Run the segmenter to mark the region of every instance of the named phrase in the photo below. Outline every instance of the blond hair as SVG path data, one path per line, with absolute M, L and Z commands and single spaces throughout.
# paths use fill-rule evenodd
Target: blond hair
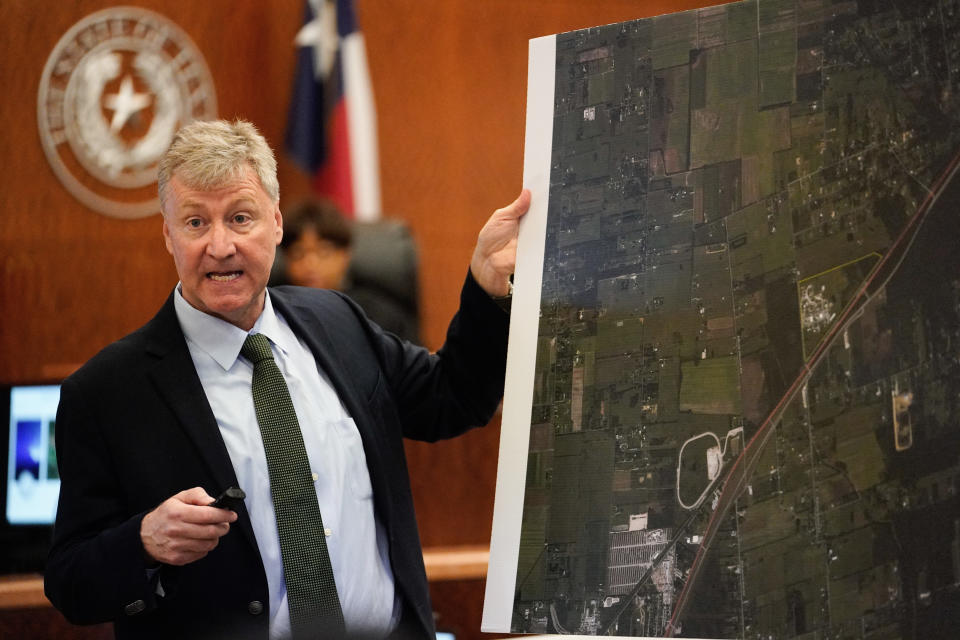
M 195 121 L 182 127 L 176 134 L 168 149 L 158 163 L 158 190 L 162 212 L 164 211 L 170 181 L 175 175 L 188 187 L 201 190 L 215 189 L 229 180 L 239 178 L 247 165 L 254 170 L 265 193 L 276 203 L 279 199 L 279 185 L 277 177 L 275 157 L 267 142 L 252 123 L 238 119 L 232 122 L 224 120 L 206 121 Z

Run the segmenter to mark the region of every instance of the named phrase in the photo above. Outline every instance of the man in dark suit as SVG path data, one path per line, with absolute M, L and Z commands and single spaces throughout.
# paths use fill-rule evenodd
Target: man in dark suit
M 57 422 L 57 448 L 62 484 L 54 538 L 45 576 L 46 595 L 70 620 L 80 624 L 114 620 L 117 638 L 266 638 L 347 636 L 433 638 L 432 616 L 401 438 L 429 440 L 451 437 L 489 420 L 502 393 L 508 318 L 494 298 L 507 296 L 516 253 L 517 222 L 529 205 L 529 192 L 493 215 L 479 235 L 457 311 L 442 349 L 433 355 L 378 329 L 352 301 L 335 292 L 284 287 L 267 290 L 266 283 L 282 229 L 275 161 L 265 141 L 248 122 L 195 122 L 179 132 L 159 167 L 159 184 L 165 241 L 181 281 L 157 315 L 139 330 L 106 348 L 63 383 Z M 305 535 L 328 551 L 342 618 L 341 626 L 306 628 L 293 618 L 278 532 L 285 525 L 271 503 L 270 454 L 265 452 L 250 384 L 254 371 L 245 344 L 253 334 L 262 334 L 289 389 L 325 528 Z M 215 495 L 236 484 L 246 490 L 246 500 L 233 511 L 209 506 Z

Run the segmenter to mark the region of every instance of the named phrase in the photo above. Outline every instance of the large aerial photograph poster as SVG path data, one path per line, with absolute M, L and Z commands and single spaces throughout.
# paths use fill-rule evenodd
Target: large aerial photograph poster
M 531 40 L 524 178 L 534 202 L 521 228 L 483 630 L 519 633 L 705 638 L 904 639 L 957 638 L 960 625 L 960 0 L 752 0 L 572 32 Z

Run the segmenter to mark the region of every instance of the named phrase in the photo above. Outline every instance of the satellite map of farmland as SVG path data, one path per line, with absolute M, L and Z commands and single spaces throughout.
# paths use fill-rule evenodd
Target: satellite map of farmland
M 512 632 L 695 638 L 930 639 L 960 636 L 960 0 L 759 0 L 594 28 L 557 35 L 549 199 L 523 511 L 511 628 Z

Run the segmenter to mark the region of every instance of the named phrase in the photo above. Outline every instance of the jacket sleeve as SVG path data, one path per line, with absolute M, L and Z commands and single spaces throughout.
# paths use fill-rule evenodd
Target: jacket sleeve
M 108 621 L 155 607 L 154 585 L 148 580 L 143 549 L 139 534 L 140 524 L 145 512 L 130 517 L 124 509 L 112 457 L 98 427 L 98 422 L 77 382 L 72 378 L 63 383 L 56 421 L 56 444 L 61 481 L 57 518 L 44 578 L 45 593 L 52 603 L 74 624 L 90 624 Z
M 434 355 L 425 349 L 403 342 L 384 332 L 378 332 L 377 341 L 382 366 L 397 409 L 405 438 L 430 441 L 457 436 L 472 427 L 485 425 L 493 417 L 502 396 L 505 372 L 509 316 L 475 281 L 469 272 L 461 292 L 459 309 L 449 325 L 444 346 Z

